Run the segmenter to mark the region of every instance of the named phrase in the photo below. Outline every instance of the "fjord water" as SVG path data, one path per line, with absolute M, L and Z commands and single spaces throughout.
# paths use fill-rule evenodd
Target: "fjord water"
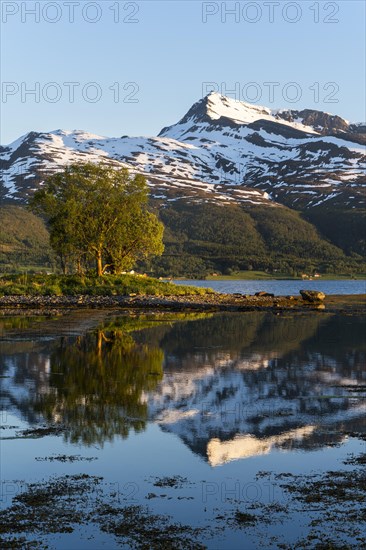
M 289 506 L 288 497 L 274 480 L 275 475 L 306 475 L 310 473 L 353 468 L 343 463 L 349 454 L 365 451 L 365 443 L 359 436 L 366 432 L 364 388 L 366 382 L 364 316 L 309 312 L 303 314 L 258 312 L 215 314 L 176 314 L 126 315 L 106 312 L 102 323 L 99 316 L 94 328 L 76 335 L 71 314 L 69 333 L 64 319 L 57 332 L 57 320 L 38 319 L 15 318 L 0 320 L 2 438 L 1 445 L 2 506 L 6 508 L 26 484 L 64 475 L 85 474 L 103 477 L 101 497 L 120 505 L 144 505 L 154 514 L 170 515 L 173 522 L 206 529 L 198 538 L 209 548 L 256 548 L 283 543 L 292 544 L 311 531 L 309 512 L 292 507 L 278 520 L 238 526 L 233 519 L 238 509 L 252 512 L 263 505 L 275 519 L 275 504 L 281 510 Z M 129 548 L 131 541 L 100 531 L 92 524 L 66 534 L 38 536 L 53 548 L 118 548 L 120 543 Z M 61 428 L 36 437 L 20 430 L 41 427 Z M 89 461 L 52 460 L 56 456 L 78 456 Z M 172 485 L 156 482 L 166 478 L 181 480 Z M 333 531 L 331 523 L 323 530 Z M 88 312 L 90 323 L 94 312 Z
M 276 296 L 297 295 L 301 289 L 318 290 L 326 294 L 339 295 L 366 294 L 366 280 L 328 280 L 314 279 L 312 280 L 220 280 L 181 280 L 173 281 L 177 284 L 194 285 L 207 288 L 211 288 L 218 292 L 231 293 L 254 294 L 255 292 L 264 291 L 272 293 Z

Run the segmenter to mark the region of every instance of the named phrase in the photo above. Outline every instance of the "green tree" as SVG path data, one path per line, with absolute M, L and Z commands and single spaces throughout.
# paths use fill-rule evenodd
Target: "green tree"
M 148 211 L 148 189 L 145 178 L 140 175 L 130 176 L 127 169 L 123 168 L 116 169 L 110 166 L 88 163 L 71 165 L 62 172 L 51 176 L 47 179 L 43 188 L 36 192 L 30 204 L 31 209 L 45 217 L 49 225 L 51 245 L 58 255 L 65 270 L 67 263 L 80 267 L 93 257 L 98 276 L 102 276 L 107 268 L 113 272 L 129 269 L 139 260 L 155 255 L 161 255 L 164 249 L 163 242 L 163 226 L 154 214 Z

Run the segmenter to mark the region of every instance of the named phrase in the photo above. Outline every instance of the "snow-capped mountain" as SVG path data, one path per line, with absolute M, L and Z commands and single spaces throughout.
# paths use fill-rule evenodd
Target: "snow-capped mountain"
M 282 204 L 299 209 L 324 204 L 340 204 L 346 207 L 362 206 L 365 187 L 366 150 L 366 126 L 362 124 L 351 124 L 340 117 L 313 110 L 274 110 L 234 100 L 216 93 L 211 93 L 193 105 L 178 123 L 162 129 L 157 137 L 133 137 L 107 138 L 80 131 L 58 130 L 46 133 L 31 132 L 5 147 L 0 147 L 0 160 L 2 172 L 0 197 L 22 202 L 41 184 L 45 176 L 70 163 L 79 161 L 110 162 L 144 174 L 148 177 L 152 197 L 165 202 L 178 200 L 257 204 L 276 206 Z

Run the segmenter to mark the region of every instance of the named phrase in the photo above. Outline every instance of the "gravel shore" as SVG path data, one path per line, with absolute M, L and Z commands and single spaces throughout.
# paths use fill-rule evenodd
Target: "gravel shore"
M 26 311 L 32 310 L 32 314 L 56 312 L 71 309 L 131 309 L 165 311 L 234 311 L 279 310 L 306 311 L 311 310 L 341 310 L 348 309 L 365 310 L 366 295 L 357 295 L 327 296 L 322 303 L 310 303 L 303 300 L 301 296 L 252 296 L 237 294 L 220 294 L 216 293 L 202 296 L 167 296 L 163 297 L 155 296 L 92 296 L 88 295 L 72 296 L 6 296 L 0 297 L 0 314 L 4 315 L 15 314 L 21 314 Z

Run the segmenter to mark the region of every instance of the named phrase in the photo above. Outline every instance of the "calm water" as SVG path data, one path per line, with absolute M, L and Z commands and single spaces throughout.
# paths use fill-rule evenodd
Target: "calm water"
M 85 333 L 75 335 L 75 319 L 63 320 L 58 332 L 55 319 L 51 328 L 46 320 L 9 319 L 0 323 L 2 437 L 1 458 L 2 507 L 11 506 L 12 498 L 26 490 L 27 484 L 65 475 L 84 474 L 101 476 L 100 491 L 94 499 L 120 506 L 143 505 L 150 513 L 168 515 L 176 523 L 204 529 L 196 538 L 212 549 L 261 548 L 277 547 L 282 543 L 293 545 L 315 529 L 310 525 L 315 505 L 302 509 L 281 486 L 275 476 L 316 474 L 333 470 L 350 470 L 354 467 L 343 463 L 351 453 L 365 452 L 366 421 L 365 318 L 359 315 L 341 316 L 324 313 L 274 315 L 270 313 L 252 312 L 226 314 L 106 315 Z M 67 533 L 29 535 L 30 540 L 42 540 L 54 548 L 131 548 L 131 540 L 113 535 L 91 523 Z M 238 510 L 260 515 L 257 523 L 238 527 L 233 518 Z M 42 427 L 60 428 L 58 432 L 36 437 L 21 430 Z M 340 533 L 351 546 L 359 547 L 355 535 Z M 334 527 L 329 519 L 321 528 L 331 537 Z M 166 484 L 160 480 L 166 477 L 180 479 L 179 483 Z M 59 461 L 55 456 L 80 457 L 74 461 Z M 82 498 L 79 506 L 87 506 Z M 366 536 L 365 524 L 361 533 Z
M 323 292 L 326 294 L 366 294 L 366 280 L 311 280 L 307 281 L 293 280 L 275 280 L 271 281 L 245 280 L 213 281 L 197 280 L 173 281 L 177 284 L 193 285 L 211 288 L 219 292 L 232 293 L 253 294 L 259 291 L 264 291 L 272 293 L 276 295 L 297 295 L 301 289 L 315 289 Z

